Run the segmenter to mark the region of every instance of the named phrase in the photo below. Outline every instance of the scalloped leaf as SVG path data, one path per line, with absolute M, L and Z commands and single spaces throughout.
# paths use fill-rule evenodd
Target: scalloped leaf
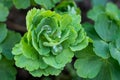
M 30 71 L 32 71 L 38 69 L 40 65 L 39 64 L 39 60 L 37 59 L 34 60 L 27 58 L 23 55 L 18 55 L 13 58 L 17 61 L 15 62 L 16 66 L 17 66 L 21 68 L 24 68 Z M 33 64 L 34 64 L 34 65 L 33 66 Z
M 44 62 L 49 65 L 57 69 L 61 69 L 60 68 L 65 66 L 67 62 L 68 63 L 71 62 L 72 58 L 74 55 L 74 54 L 70 49 L 66 49 L 64 50 L 60 53 L 58 55 L 57 54 L 55 58 L 54 56 L 43 57 Z
M 101 58 L 100 60 L 99 57 L 98 57 L 94 54 L 92 53 L 94 53 L 92 49 L 92 47 L 90 44 L 88 47 L 78 52 L 76 52 L 76 56 L 79 57 L 75 62 L 74 66 L 75 68 L 76 70 L 77 68 L 77 73 L 80 77 L 87 78 L 94 78 L 96 75 L 97 77 L 97 75 L 99 72 L 102 66 Z
M 4 4 L 4 6 L 8 7 L 10 9 L 13 5 L 13 4 L 12 0 L 0 0 L 0 3 Z

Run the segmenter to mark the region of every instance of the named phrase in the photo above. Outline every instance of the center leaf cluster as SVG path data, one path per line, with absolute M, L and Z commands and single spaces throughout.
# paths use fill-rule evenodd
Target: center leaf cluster
M 33 8 L 33 9 L 29 11 L 26 18 L 27 24 L 27 30 L 28 30 L 22 38 L 19 44 L 18 44 L 13 48 L 13 52 L 12 53 L 16 56 L 14 57 L 16 65 L 19 67 L 24 68 L 30 72 L 33 76 L 39 76 L 37 77 L 44 75 L 46 76 L 51 75 L 58 75 L 63 69 L 67 63 L 71 62 L 72 59 L 74 55 L 74 51 L 78 51 L 86 47 L 88 43 L 88 37 L 86 37 L 86 32 L 85 34 L 84 30 L 80 24 L 80 15 L 75 14 L 71 14 L 71 15 L 66 13 L 61 15 L 55 12 L 48 10 L 40 9 L 42 10 L 38 9 Z

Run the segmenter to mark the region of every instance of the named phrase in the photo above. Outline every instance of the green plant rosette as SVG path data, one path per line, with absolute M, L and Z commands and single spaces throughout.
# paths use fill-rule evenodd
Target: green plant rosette
M 88 37 L 86 37 L 86 32 L 85 34 L 84 30 L 80 24 L 80 19 L 77 21 L 78 19 L 67 14 L 65 14 L 61 15 L 53 11 L 41 9 L 36 9 L 34 8 L 28 12 L 26 19 L 27 23 L 27 28 L 28 32 L 26 32 L 19 44 L 18 44 L 14 47 L 12 53 L 16 56 L 14 57 L 16 65 L 21 68 L 25 68 L 27 70 L 34 76 L 39 76 L 46 75 L 44 76 L 53 75 L 58 75 L 67 63 L 71 62 L 72 59 L 74 55 L 74 52 L 72 51 L 78 51 L 86 47 L 88 43 Z M 80 18 L 80 16 L 79 15 L 75 15 L 77 16 Z
M 86 80 L 119 80 L 120 78 L 120 43 L 120 27 L 119 22 L 120 20 L 119 15 L 119 11 L 120 11 L 113 3 L 109 3 L 105 6 L 107 7 L 99 6 L 95 7 L 91 10 L 88 13 L 88 17 L 94 21 L 94 25 L 93 25 L 89 23 L 86 23 L 82 26 L 85 28 L 85 32 L 86 30 L 88 36 L 90 37 L 92 45 L 90 45 L 85 49 L 76 53 L 76 57 L 79 58 L 75 61 L 75 65 L 74 65 L 77 71 L 77 74 L 81 77 L 86 78 Z

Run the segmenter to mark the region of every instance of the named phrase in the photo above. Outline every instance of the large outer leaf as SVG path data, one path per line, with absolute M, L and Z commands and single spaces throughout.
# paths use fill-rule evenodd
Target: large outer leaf
M 107 41 L 111 41 L 115 39 L 116 39 L 117 35 L 115 34 L 119 34 L 120 26 L 119 28 L 117 24 L 115 24 L 112 20 L 108 20 L 110 19 L 104 14 L 100 14 L 102 15 L 99 15 L 96 22 L 95 21 L 95 26 L 94 26 L 96 31 L 98 34 L 103 40 L 109 42 Z
M 110 58 L 110 59 L 104 62 L 104 64 L 103 64 L 101 69 L 98 75 L 93 79 L 90 80 L 119 80 L 120 78 L 120 66 L 119 66 L 117 61 L 113 59 Z
M 0 45 L 0 46 L 2 49 L 2 53 L 6 58 L 11 59 L 13 58 L 13 56 L 11 52 L 12 51 L 12 47 L 17 43 L 19 42 L 21 37 L 19 33 L 16 33 L 12 31 L 8 31 L 7 37 L 6 38 Z
M 97 77 L 97 75 L 99 72 L 101 68 L 102 64 L 102 63 L 99 57 L 96 56 L 92 50 L 92 46 L 90 44 L 88 47 L 84 49 L 79 52 L 76 52 L 76 57 L 78 57 L 78 58 L 75 63 L 74 65 L 76 70 L 77 68 L 77 73 L 80 77 L 87 78 L 94 78 L 96 75 Z
M 14 65 L 14 62 L 12 61 L 7 60 L 3 58 L 2 59 L 1 61 L 0 59 L 0 80 L 16 80 L 16 70 L 13 65 Z
M 8 8 L 4 6 L 4 5 L 0 3 L 0 22 L 6 21 L 6 19 L 9 13 Z
M 76 57 L 78 58 L 75 63 L 74 65 L 77 70 L 77 74 L 81 77 L 86 78 L 92 78 L 90 79 L 85 79 L 88 80 L 119 80 L 120 78 L 120 66 L 119 66 L 117 61 L 112 58 L 107 59 L 103 59 L 99 57 L 96 55 L 95 54 L 92 50 L 92 46 L 89 45 L 87 48 L 81 51 L 76 53 Z

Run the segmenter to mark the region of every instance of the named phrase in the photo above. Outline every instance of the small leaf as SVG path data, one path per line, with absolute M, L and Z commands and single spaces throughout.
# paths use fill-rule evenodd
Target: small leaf
M 70 47 L 72 51 L 78 51 L 84 49 L 86 46 L 87 48 L 88 42 L 88 37 L 86 37 L 82 42 L 77 44 L 78 45 L 73 45 Z
M 119 9 L 118 8 L 115 4 L 111 3 L 108 3 L 106 6 L 106 11 L 107 15 L 109 15 L 111 19 L 119 21 L 117 20 L 120 20 L 119 13 L 118 14 Z
M 44 8 L 49 9 L 53 8 L 54 7 L 56 3 L 60 2 L 60 0 L 35 0 L 36 3 L 43 6 Z
M 30 5 L 30 0 L 13 0 L 13 3 L 17 9 L 25 9 L 29 7 Z
M 1 29 L 0 34 L 0 43 L 6 38 L 8 30 L 7 29 L 5 24 L 0 23 L 0 31 Z
M 12 54 L 14 55 L 18 55 L 22 54 L 21 44 L 20 46 L 20 44 L 16 44 L 12 49 Z
M 102 57 L 104 59 L 106 59 L 110 57 L 109 50 L 108 42 L 107 44 L 106 42 L 99 40 L 95 40 L 97 41 L 93 41 L 93 44 L 94 48 L 93 49 L 97 56 Z
M 64 65 L 70 62 L 71 62 L 72 58 L 74 55 L 72 51 L 68 49 L 66 49 L 64 50 L 59 54 L 55 56 L 57 57 L 52 56 L 52 55 L 47 57 L 43 57 L 44 62 L 49 65 L 57 69 L 61 69 L 59 68 L 66 66 Z
M 117 49 L 116 44 L 117 43 L 113 42 L 109 44 L 109 48 L 111 56 L 119 62 L 120 65 L 120 48 L 118 48 Z M 119 41 L 120 41 L 120 40 L 119 39 Z

